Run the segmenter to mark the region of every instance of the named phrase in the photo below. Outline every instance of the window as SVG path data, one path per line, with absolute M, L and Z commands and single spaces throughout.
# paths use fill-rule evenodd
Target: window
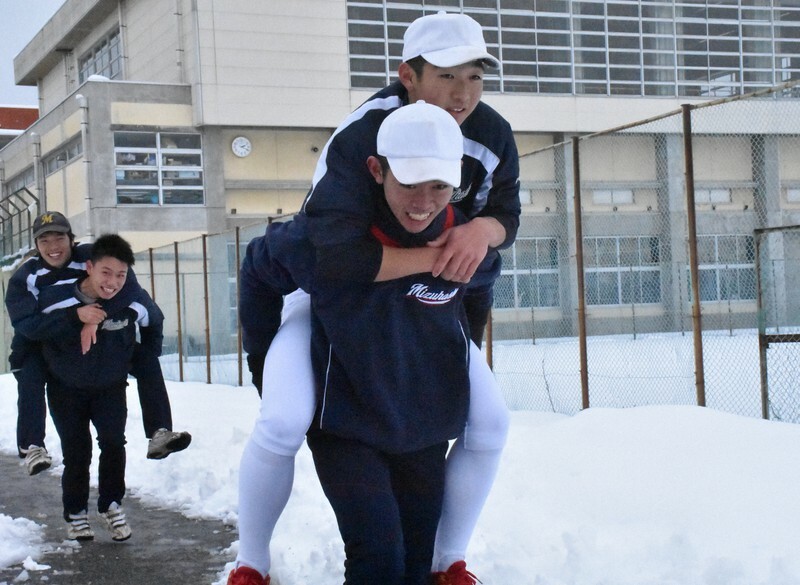
M 698 248 L 699 288 L 701 302 L 744 300 L 752 300 L 756 299 L 755 254 L 753 237 L 742 235 L 710 235 L 706 236 L 698 236 L 697 243 Z M 691 286 L 689 293 L 691 298 Z
M 503 309 L 541 307 L 557 307 L 559 302 L 558 244 L 556 238 L 531 238 L 519 237 L 511 248 L 501 251 L 503 268 L 494 287 L 494 308 Z
M 115 79 L 121 76 L 121 57 L 119 29 L 116 29 L 97 44 L 85 55 L 79 59 L 79 83 L 83 83 L 92 75 L 101 75 L 111 79 Z
M 178 133 L 114 132 L 117 203 L 121 205 L 135 204 L 146 205 L 202 205 L 204 201 L 204 191 L 201 140 L 200 134 Z
M 592 191 L 593 203 L 597 205 L 628 205 L 633 204 L 634 200 L 633 195 L 633 190 L 629 189 L 596 189 Z
M 82 149 L 83 145 L 79 136 L 68 143 L 51 153 L 43 159 L 44 174 L 48 175 L 62 168 L 82 155 L 83 151 Z
M 660 242 L 658 237 L 650 236 L 632 237 L 606 237 L 584 238 L 584 254 L 586 302 L 591 305 L 649 304 L 661 302 Z
M 485 90 L 512 93 L 678 96 L 725 96 L 744 93 L 800 77 L 800 7 L 795 0 L 782 3 L 750 0 L 681 0 L 600 0 L 596 1 L 538 0 L 438 0 L 434 2 L 387 0 L 347 0 L 351 87 L 380 89 L 395 77 L 400 58 L 404 28 L 417 17 L 443 10 L 466 13 L 476 19 L 483 27 L 488 50 L 503 61 L 499 70 L 486 70 Z
M 10 179 L 7 183 L 8 193 L 15 193 L 30 185 L 34 185 L 35 177 L 33 166 L 31 166 L 21 173 Z
M 724 188 L 710 188 L 708 189 L 695 189 L 695 204 L 710 204 L 731 203 L 731 193 L 730 189 Z

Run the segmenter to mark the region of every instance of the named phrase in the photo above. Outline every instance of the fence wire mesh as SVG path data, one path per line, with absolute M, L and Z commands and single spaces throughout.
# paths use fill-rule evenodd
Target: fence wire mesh
M 761 414 L 753 233 L 759 227 L 790 223 L 800 207 L 800 158 L 796 102 L 765 95 L 743 100 L 723 100 L 708 107 L 689 108 L 618 129 L 585 137 L 521 155 L 522 175 L 535 180 L 523 186 L 523 194 L 530 193 L 529 214 L 514 248 L 505 254 L 504 276 L 496 285 L 493 345 L 495 371 L 512 408 L 543 408 L 572 413 L 582 408 L 579 368 L 586 367 L 586 403 L 592 406 L 633 406 L 645 404 L 702 404 L 754 417 Z M 551 239 L 553 266 L 542 266 L 535 255 L 524 265 L 525 251 L 535 239 Z M 585 320 L 586 364 L 581 365 L 580 322 Z M 508 289 L 522 284 L 539 289 L 527 294 Z M 692 279 L 692 249 L 696 250 L 696 287 Z M 578 238 L 582 241 L 581 267 L 576 260 Z M 577 290 L 582 277 L 584 296 Z M 694 203 L 689 214 L 688 194 Z M 576 194 L 581 202 L 576 213 Z
M 771 419 L 789 422 L 800 422 L 800 392 L 798 392 L 797 373 L 800 369 L 800 226 L 756 230 L 756 263 L 758 280 L 760 369 L 764 415 Z

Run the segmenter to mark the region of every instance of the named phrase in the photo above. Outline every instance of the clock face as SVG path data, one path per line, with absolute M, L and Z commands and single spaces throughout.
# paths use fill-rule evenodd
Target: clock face
M 252 149 L 252 146 L 250 140 L 243 136 L 239 136 L 234 138 L 231 144 L 231 147 L 234 154 L 239 157 L 245 157 L 249 155 Z

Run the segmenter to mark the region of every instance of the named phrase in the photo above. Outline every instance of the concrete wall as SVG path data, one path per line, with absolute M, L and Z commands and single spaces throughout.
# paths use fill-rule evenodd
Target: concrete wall
M 126 57 L 124 79 L 134 81 L 148 81 L 173 84 L 184 83 L 182 64 L 183 58 L 181 33 L 184 29 L 184 20 L 188 18 L 175 13 L 179 9 L 188 9 L 191 3 L 172 0 L 140 0 L 133 2 L 124 2 L 123 7 L 123 20 L 125 25 L 123 32 L 124 53 Z
M 351 109 L 349 86 L 346 11 L 344 2 L 322 2 L 310 0 L 272 0 L 268 2 L 238 2 L 234 0 L 197 0 L 197 23 L 199 34 L 202 123 L 217 125 L 243 125 L 335 127 Z

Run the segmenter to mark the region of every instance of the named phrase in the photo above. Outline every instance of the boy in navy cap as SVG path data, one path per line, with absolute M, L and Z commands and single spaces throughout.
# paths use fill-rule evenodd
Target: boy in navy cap
M 17 444 L 20 457 L 24 459 L 29 475 L 35 475 L 51 466 L 51 458 L 45 447 L 46 408 L 45 401 L 46 370 L 41 354 L 40 344 L 32 339 L 37 335 L 43 321 L 38 299 L 42 291 L 51 286 L 64 286 L 85 275 L 85 265 L 92 248 L 92 244 L 77 244 L 70 223 L 64 215 L 55 211 L 46 211 L 35 218 L 32 232 L 37 254 L 21 264 L 9 280 L 5 303 L 14 331 L 9 362 L 18 384 Z M 159 459 L 187 447 L 192 438 L 187 432 L 173 432 L 169 399 L 157 355 L 150 355 L 137 346 L 131 373 L 137 378 L 145 432 L 150 441 L 148 447 L 148 458 Z M 78 315 L 83 322 L 98 323 L 104 319 L 107 311 L 114 311 L 127 305 L 140 287 L 131 269 L 124 289 L 115 298 L 79 308 Z

